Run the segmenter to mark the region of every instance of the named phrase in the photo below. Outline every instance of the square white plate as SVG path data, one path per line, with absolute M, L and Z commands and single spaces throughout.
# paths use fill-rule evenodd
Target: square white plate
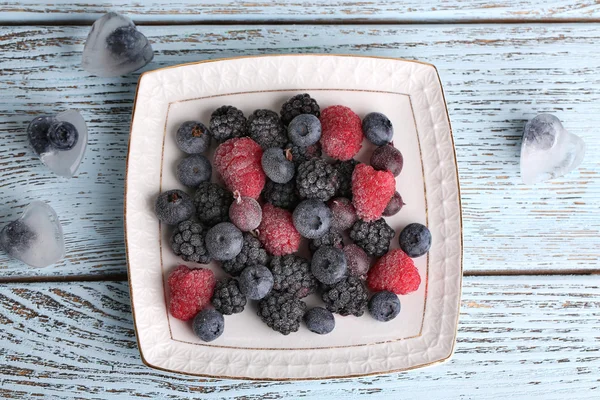
M 210 377 L 282 380 L 313 379 L 357 376 L 398 371 L 425 366 L 448 359 L 453 351 L 458 321 L 462 271 L 462 227 L 458 175 L 452 135 L 441 83 L 435 67 L 424 63 L 394 59 L 330 55 L 285 55 L 215 60 L 171 67 L 145 73 L 140 77 L 133 115 L 127 167 L 125 221 L 129 278 L 136 332 L 143 361 L 149 366 L 165 370 Z M 306 92 L 314 97 L 322 108 L 337 104 L 349 106 L 362 117 L 372 111 L 382 112 L 390 118 L 394 127 L 394 145 L 403 152 L 404 168 L 397 180 L 397 187 L 407 205 L 396 216 L 385 219 L 398 233 L 407 223 L 418 222 L 428 225 L 434 242 L 429 254 L 414 260 L 423 280 L 419 290 L 401 298 L 402 310 L 396 319 L 387 323 L 377 322 L 367 314 L 359 318 L 336 316 L 336 328 L 331 334 L 322 336 L 311 333 L 303 325 L 299 332 L 285 336 L 273 331 L 261 322 L 253 305 L 249 305 L 243 313 L 226 317 L 224 334 L 214 342 L 203 343 L 193 335 L 190 323 L 172 318 L 167 311 L 167 274 L 183 261 L 172 254 L 168 245 L 169 229 L 160 225 L 153 212 L 154 199 L 162 191 L 182 187 L 174 176 L 175 165 L 183 155 L 175 145 L 174 134 L 181 123 L 187 120 L 199 120 L 208 124 L 211 111 L 224 104 L 235 105 L 248 115 L 256 108 L 280 109 L 282 103 L 292 95 Z M 365 141 L 357 159 L 367 162 L 374 147 Z M 219 266 L 210 264 L 209 268 L 222 276 Z M 309 305 L 319 303 L 315 297 L 306 299 Z M 399 247 L 395 236 L 391 247 Z

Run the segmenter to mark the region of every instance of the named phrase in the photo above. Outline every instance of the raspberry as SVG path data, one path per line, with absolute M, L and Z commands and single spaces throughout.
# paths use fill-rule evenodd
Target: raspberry
M 400 249 L 394 249 L 389 252 L 379 259 L 373 267 L 368 271 L 367 283 L 370 289 L 376 292 L 385 290 L 402 295 L 417 291 L 421 282 L 421 278 L 417 269 L 412 259 Z
M 201 310 L 210 303 L 216 282 L 215 276 L 211 270 L 202 268 L 198 269 L 190 269 L 184 265 L 180 265 L 169 274 L 168 282 L 170 293 L 169 310 L 174 317 L 183 320 L 190 320 Z
M 289 211 L 279 208 L 267 203 L 263 207 L 263 218 L 258 229 L 259 233 L 258 235 L 259 239 L 263 244 L 266 250 L 273 255 L 278 256 L 292 253 L 298 250 L 301 240 L 301 236 L 294 226 L 293 222 L 292 215 Z
M 230 139 L 218 146 L 214 156 L 214 166 L 223 179 L 228 189 L 233 192 L 237 191 L 240 195 L 257 199 L 264 186 L 266 178 L 261 165 L 261 160 L 263 152 L 260 146 L 251 139 L 247 137 Z
M 363 164 L 359 164 L 355 168 L 352 179 L 353 204 L 356 210 L 357 216 L 367 222 L 379 219 L 395 192 L 395 180 L 393 174 L 388 171 L 377 171 L 370 166 Z
M 323 151 L 332 158 L 344 161 L 350 159 L 358 153 L 362 146 L 363 136 L 361 118 L 349 108 L 340 105 L 325 108 L 321 113 L 322 134 L 321 141 Z

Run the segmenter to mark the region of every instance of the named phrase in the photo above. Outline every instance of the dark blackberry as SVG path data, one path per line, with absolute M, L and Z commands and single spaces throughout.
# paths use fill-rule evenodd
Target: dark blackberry
M 292 332 L 298 331 L 301 321 L 306 309 L 306 304 L 302 301 L 293 295 L 288 293 L 274 292 L 270 292 L 272 293 L 258 302 L 258 314 L 262 321 L 274 330 L 286 335 Z
M 303 93 L 294 96 L 285 102 L 282 106 L 280 113 L 283 123 L 287 126 L 291 122 L 293 118 L 301 114 L 310 114 L 320 117 L 320 108 L 317 102 L 307 93 Z
M 233 201 L 233 197 L 231 193 L 222 187 L 214 183 L 208 182 L 201 182 L 196 191 L 193 199 L 196 210 L 196 214 L 199 221 L 208 227 L 212 227 L 218 223 L 230 221 L 228 214 L 230 205 Z
M 189 220 L 187 220 L 179 223 L 172 233 L 170 241 L 171 247 L 175 255 L 179 256 L 185 261 L 206 264 L 210 262 L 211 258 L 205 246 L 205 242 L 206 230 L 202 224 Z
M 231 138 L 247 136 L 247 121 L 242 111 L 232 106 L 225 105 L 217 109 L 212 113 L 210 121 L 210 129 L 215 140 L 221 143 Z
M 243 244 L 241 252 L 234 258 L 230 260 L 224 261 L 221 264 L 224 271 L 233 276 L 239 276 L 240 274 L 246 267 L 254 265 L 261 265 L 266 266 L 268 262 L 268 256 L 260 241 L 250 233 L 243 233 Z
M 214 291 L 211 301 L 214 308 L 224 315 L 229 315 L 242 312 L 247 302 L 246 298 L 239 289 L 239 285 L 237 280 L 233 278 L 227 278 L 217 282 Z
M 352 176 L 355 167 L 359 162 L 353 159 L 345 161 L 340 161 L 334 164 L 338 172 L 339 176 L 339 187 L 336 195 L 340 197 L 345 197 L 352 200 L 352 189 L 351 184 L 352 180 Z
M 319 142 L 318 142 L 310 146 L 306 147 L 297 146 L 292 143 L 286 144 L 285 148 L 291 150 L 292 161 L 297 167 L 304 162 L 314 158 L 321 158 L 322 154 L 321 146 Z
M 303 298 L 310 294 L 314 293 L 318 284 L 311 271 L 309 261 L 293 254 L 288 255 L 273 257 L 269 266 L 274 278 L 273 290 L 277 291 L 290 293 L 295 295 L 299 298 Z
M 310 240 L 309 244 L 309 248 L 311 252 L 315 252 L 315 251 L 322 246 L 328 246 L 335 247 L 341 249 L 343 246 L 343 238 L 341 234 L 337 231 L 331 229 L 322 236 L 318 238 Z
M 267 181 L 261 194 L 264 201 L 278 207 L 289 210 L 293 210 L 299 203 L 299 198 L 296 192 L 296 186 L 295 181 L 293 178 L 290 182 L 282 184 L 276 183 L 270 180 Z
M 301 198 L 315 198 L 325 202 L 334 196 L 339 186 L 339 178 L 337 169 L 320 158 L 314 158 L 303 163 L 298 167 L 296 175 L 296 183 L 299 194 Z
M 370 222 L 366 222 L 360 219 L 356 221 L 352 227 L 349 235 L 351 239 L 369 255 L 379 257 L 388 252 L 391 239 L 394 237 L 395 233 L 393 229 L 387 224 L 383 218 Z
M 287 142 L 287 134 L 283 125 L 277 113 L 273 111 L 264 109 L 260 109 L 253 112 L 248 119 L 247 126 L 249 136 L 264 149 L 275 147 L 283 148 Z
M 358 317 L 362 316 L 367 307 L 368 301 L 368 291 L 362 280 L 353 276 L 348 276 L 337 283 L 333 285 L 325 287 L 322 297 L 327 309 L 333 313 L 337 313 L 343 316 L 353 315 Z

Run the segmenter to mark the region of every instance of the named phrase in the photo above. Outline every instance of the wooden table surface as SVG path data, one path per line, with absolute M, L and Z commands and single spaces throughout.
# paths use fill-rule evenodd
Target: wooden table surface
M 58 211 L 65 233 L 67 256 L 63 262 L 45 269 L 31 269 L 0 254 L 0 397 L 5 398 L 213 398 L 276 399 L 280 398 L 499 399 L 600 399 L 600 45 L 600 6 L 596 0 L 524 0 L 498 1 L 476 0 L 422 1 L 366 0 L 244 2 L 231 0 L 177 1 L 100 2 L 55 0 L 51 2 L 6 0 L 0 6 L 0 224 L 13 220 L 34 198 L 46 201 Z M 450 362 L 435 367 L 376 377 L 307 382 L 255 382 L 193 378 L 149 369 L 140 362 L 131 318 L 123 240 L 123 183 L 131 109 L 139 72 L 165 66 L 212 58 L 274 53 L 340 53 L 389 56 L 426 61 L 437 65 L 445 90 L 455 138 L 461 183 L 464 220 L 464 287 L 456 353 Z M 585 140 L 588 152 L 581 168 L 567 176 L 535 186 L 524 186 L 518 177 L 521 133 L 525 122 L 542 111 L 556 114 L 568 129 Z M 92 22 L 110 9 L 130 16 L 153 44 L 155 58 L 145 69 L 119 78 L 94 78 L 80 68 L 81 51 Z M 78 176 L 70 180 L 54 177 L 28 149 L 25 128 L 34 116 L 70 108 L 79 109 L 89 124 L 89 146 Z

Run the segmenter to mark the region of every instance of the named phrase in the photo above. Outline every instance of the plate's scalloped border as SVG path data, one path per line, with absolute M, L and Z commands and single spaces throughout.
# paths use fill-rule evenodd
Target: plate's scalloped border
M 126 253 L 130 293 L 136 338 L 142 361 L 147 366 L 167 372 L 177 372 L 200 377 L 231 379 L 260 380 L 283 381 L 327 379 L 355 377 L 375 375 L 405 371 L 437 364 L 448 360 L 453 354 L 456 342 L 456 337 L 460 312 L 460 303 L 462 283 L 463 261 L 463 226 L 459 176 L 454 139 L 443 88 L 438 70 L 433 64 L 417 61 L 397 58 L 370 56 L 315 54 L 277 55 L 246 56 L 208 60 L 177 65 L 146 72 L 140 75 L 134 101 L 131 120 L 129 144 L 126 168 L 124 215 Z M 292 378 L 286 377 L 250 377 L 238 375 L 232 375 L 202 374 L 167 368 L 149 362 L 143 353 L 137 328 L 135 308 L 134 304 L 131 277 L 129 248 L 127 230 L 127 202 L 129 169 L 133 123 L 134 122 L 140 84 L 144 76 L 160 72 L 169 69 L 201 64 L 253 58 L 284 57 L 304 57 L 345 57 L 399 61 L 419 64 L 432 67 L 435 72 L 445 112 L 452 148 L 455 168 L 459 223 L 460 227 L 460 251 L 458 255 L 460 259 L 460 275 L 458 285 L 458 301 L 451 348 L 448 354 L 436 360 L 407 367 L 387 370 L 383 371 L 375 370 L 363 373 L 350 373 L 339 375 L 296 377 Z

